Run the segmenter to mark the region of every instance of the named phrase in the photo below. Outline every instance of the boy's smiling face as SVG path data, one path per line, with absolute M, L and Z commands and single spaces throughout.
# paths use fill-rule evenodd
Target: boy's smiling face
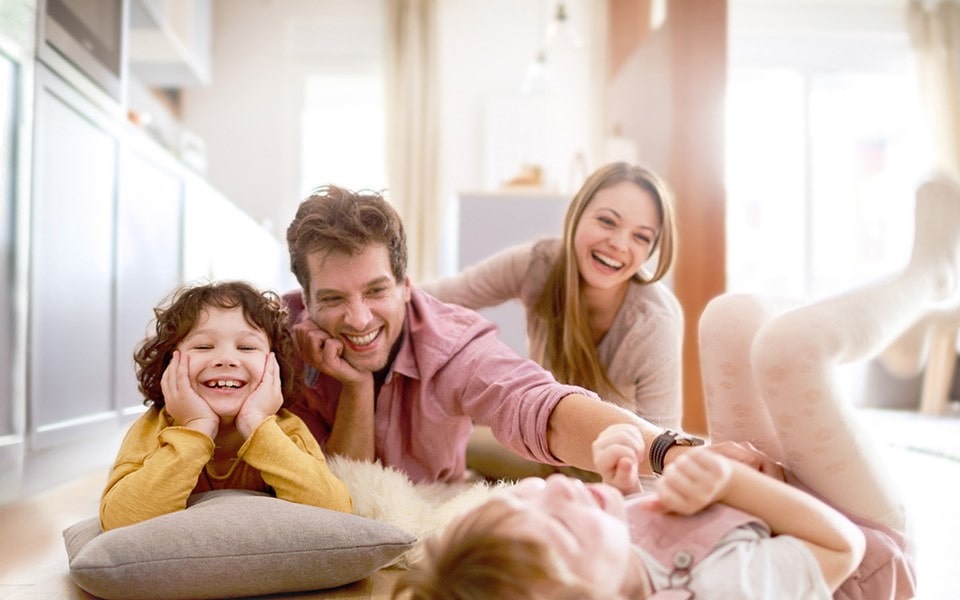
M 217 415 L 228 418 L 236 416 L 244 402 L 263 376 L 267 356 L 271 350 L 266 332 L 248 323 L 241 308 L 224 309 L 208 306 L 202 313 L 193 328 L 176 347 L 188 361 L 188 376 L 192 387 Z

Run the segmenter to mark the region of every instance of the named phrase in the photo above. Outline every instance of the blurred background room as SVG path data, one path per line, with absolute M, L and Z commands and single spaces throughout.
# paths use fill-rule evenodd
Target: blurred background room
M 937 168 L 960 169 L 960 2 L 955 0 L 83 0 L 0 0 L 0 341 L 0 508 L 17 506 L 85 477 L 102 478 L 129 423 L 144 409 L 133 375 L 132 352 L 156 303 L 181 282 L 238 277 L 281 292 L 297 286 L 288 269 L 284 234 L 300 200 L 322 183 L 385 190 L 406 221 L 413 282 L 444 276 L 514 243 L 558 233 L 569 198 L 593 169 L 614 159 L 643 163 L 665 176 L 676 196 L 681 252 L 669 281 L 686 311 L 684 428 L 706 434 L 696 352 L 696 322 L 707 301 L 726 290 L 815 298 L 891 273 L 906 263 L 912 238 L 913 191 L 921 177 Z M 960 536 L 953 498 L 934 492 L 944 473 L 960 476 L 956 323 L 947 319 L 928 340 L 928 367 L 910 378 L 889 371 L 877 361 L 849 366 L 850 394 L 892 449 L 891 476 L 904 478 L 928 540 L 944 525 Z M 950 566 L 957 551 L 932 541 L 924 548 L 925 598 L 960 597 Z M 509 304 L 482 311 L 500 325 L 503 339 L 525 354 L 522 308 Z M 4 557 L 0 552 L 0 600 L 33 586 Z

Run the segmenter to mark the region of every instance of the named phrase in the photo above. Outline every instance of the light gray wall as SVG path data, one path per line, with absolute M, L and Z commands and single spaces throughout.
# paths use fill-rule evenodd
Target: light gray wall
M 342 69 L 381 60 L 384 37 L 384 0 L 277 0 L 214 0 L 212 67 L 212 82 L 209 87 L 183 90 L 182 111 L 184 125 L 207 142 L 208 176 L 213 185 L 261 222 L 268 220 L 280 240 L 299 202 L 299 138 L 304 76 L 319 69 Z M 452 204 L 458 191 L 490 188 L 484 177 L 484 155 L 497 155 L 483 146 L 491 137 L 484 127 L 484 116 L 491 97 L 518 97 L 525 72 L 534 57 L 557 3 L 550 0 L 439 0 L 441 104 L 440 125 L 442 195 Z M 582 152 L 591 163 L 595 157 L 603 108 L 598 99 L 602 95 L 604 71 L 594 66 L 603 58 L 603 42 L 595 32 L 604 26 L 598 0 L 568 0 L 570 20 L 584 41 L 584 50 L 566 57 L 556 56 L 554 99 L 561 99 L 562 114 L 552 115 L 555 133 L 563 135 L 544 145 L 536 158 L 548 167 L 550 180 L 566 186 L 575 153 Z

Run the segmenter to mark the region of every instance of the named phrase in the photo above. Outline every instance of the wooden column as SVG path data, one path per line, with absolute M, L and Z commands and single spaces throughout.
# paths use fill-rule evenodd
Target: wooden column
M 641 46 L 650 34 L 650 20 L 651 0 L 609 0 L 607 17 L 609 33 L 608 48 L 608 63 L 609 73 L 608 77 L 612 79 L 628 60 L 631 55 Z
M 724 106 L 727 64 L 727 0 L 670 0 L 667 21 L 671 38 L 672 67 L 671 80 L 673 115 L 669 182 L 676 195 L 679 244 L 678 260 L 674 272 L 674 288 L 685 312 L 685 331 L 683 356 L 684 430 L 697 433 L 707 433 L 699 359 L 698 320 L 708 301 L 725 290 Z

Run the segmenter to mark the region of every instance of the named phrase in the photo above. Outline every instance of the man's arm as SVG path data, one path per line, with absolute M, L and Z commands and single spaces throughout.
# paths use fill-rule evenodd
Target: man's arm
M 337 454 L 356 460 L 375 460 L 374 417 L 374 386 L 372 373 L 360 373 L 342 358 L 343 343 L 332 338 L 317 325 L 304 310 L 293 326 L 292 331 L 296 351 L 305 364 L 339 381 L 342 387 L 330 432 L 325 444 L 325 451 L 329 454 Z
M 643 438 L 645 447 L 649 448 L 653 441 L 663 430 L 644 420 L 635 414 L 612 404 L 580 394 L 571 394 L 562 398 L 551 413 L 548 423 L 548 447 L 552 454 L 557 458 L 568 464 L 596 472 L 592 456 L 592 444 L 602 431 L 611 425 L 624 423 L 636 426 Z M 645 458 L 639 466 L 640 474 L 653 475 L 649 462 L 649 458 Z M 670 453 L 666 460 L 668 464 L 675 454 Z
M 374 418 L 374 386 L 372 376 L 356 384 L 350 385 L 344 383 L 339 399 L 330 435 L 325 446 L 326 454 L 336 454 L 356 460 L 374 461 L 375 457 Z

